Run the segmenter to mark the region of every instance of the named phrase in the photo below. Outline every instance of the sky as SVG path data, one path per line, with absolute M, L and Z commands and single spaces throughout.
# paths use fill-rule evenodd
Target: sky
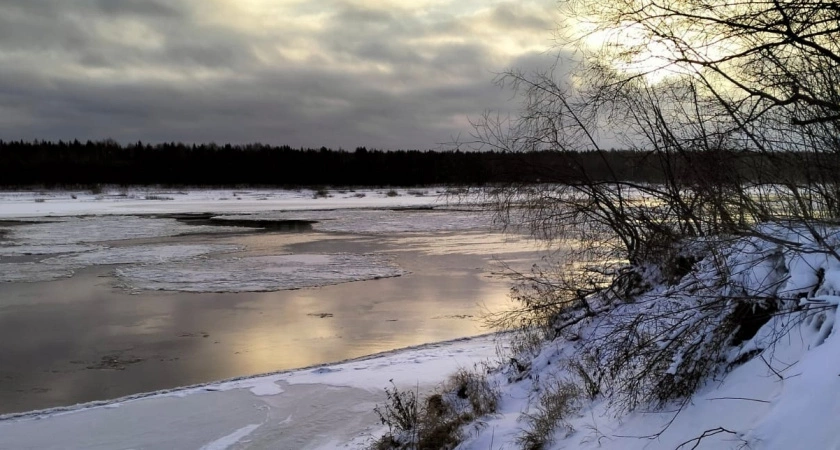
M 529 70 L 547 67 L 552 63 L 553 34 L 559 20 L 556 0 L 495 1 L 481 0 L 1 0 L 0 5 L 0 139 L 114 139 L 121 142 L 259 142 L 297 147 L 412 149 L 446 148 L 470 140 L 471 122 L 488 110 L 506 114 L 518 108 L 512 92 L 493 85 L 494 74 L 513 67 Z

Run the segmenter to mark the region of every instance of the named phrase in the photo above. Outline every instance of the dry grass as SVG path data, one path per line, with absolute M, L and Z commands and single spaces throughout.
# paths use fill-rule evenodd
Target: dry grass
M 581 390 L 572 382 L 560 380 L 555 380 L 543 388 L 533 412 L 523 413 L 519 420 L 526 422 L 527 427 L 517 439 L 517 443 L 525 450 L 540 450 L 554 443 L 556 432 L 563 429 L 569 434 L 574 430 L 568 422 L 569 416 L 576 413 L 580 407 Z
M 478 372 L 461 369 L 449 378 L 443 385 L 440 392 L 430 395 L 420 402 L 415 391 L 400 391 L 396 386 L 386 389 L 387 403 L 374 408 L 382 423 L 390 430 L 370 447 L 374 450 L 443 450 L 455 448 L 463 439 L 464 428 L 481 417 L 495 412 L 498 405 L 498 392 L 492 388 L 484 376 Z

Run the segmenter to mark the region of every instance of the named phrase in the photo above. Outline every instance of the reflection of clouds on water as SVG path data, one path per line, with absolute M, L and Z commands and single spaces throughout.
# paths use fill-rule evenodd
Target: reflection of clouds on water
M 508 283 L 485 278 L 479 269 L 489 261 L 482 255 L 424 255 L 410 251 L 393 253 L 392 239 L 352 238 L 344 236 L 290 235 L 261 234 L 235 237 L 235 242 L 259 249 L 258 241 L 268 239 L 276 249 L 286 239 L 297 243 L 295 250 L 308 255 L 337 251 L 356 253 L 384 250 L 412 275 L 305 289 L 265 292 L 213 293 L 196 294 L 159 291 L 126 292 L 100 280 L 105 270 L 82 272 L 75 277 L 47 283 L 1 285 L 5 305 L 19 305 L 0 314 L 0 351 L 21 356 L 6 368 L 14 375 L 27 373 L 9 385 L 15 390 L 48 385 L 51 393 L 40 395 L 17 395 L 0 403 L 0 411 L 13 411 L 93 400 L 146 391 L 346 359 L 401 347 L 455 338 L 487 332 L 479 318 L 485 309 L 494 311 L 508 306 Z M 84 369 L 86 365 L 131 347 L 127 355 L 146 359 L 119 372 Z M 328 318 L 316 317 L 324 312 L 334 315 Z M 86 362 L 81 365 L 70 362 L 77 360 Z
M 427 235 L 419 236 L 403 236 L 390 238 L 390 243 L 404 251 L 418 251 L 431 255 L 463 254 L 486 255 L 500 255 L 527 252 L 538 252 L 546 249 L 545 244 L 525 235 L 481 232 Z
M 488 254 L 526 260 L 526 241 L 488 232 L 491 222 L 479 215 L 463 211 L 367 210 L 289 212 L 264 216 L 321 220 L 318 231 L 333 230 L 343 233 L 244 233 L 248 229 L 232 228 L 238 234 L 212 234 L 164 240 L 174 245 L 165 245 L 154 238 L 229 228 L 187 225 L 172 219 L 133 216 L 42 219 L 51 223 L 0 226 L 14 235 L 0 243 L 0 274 L 22 272 L 45 279 L 68 277 L 77 267 L 95 264 L 129 264 L 118 269 L 138 274 L 204 278 L 204 287 L 215 281 L 239 287 L 227 293 L 201 293 L 114 289 L 114 279 L 103 281 L 114 269 L 85 270 L 72 277 L 46 283 L 7 283 L 0 286 L 5 308 L 0 318 L 0 353 L 23 355 L 6 368 L 18 377 L 13 389 L 49 386 L 50 394 L 0 398 L 0 411 L 74 403 L 143 391 L 327 362 L 402 347 L 487 332 L 480 320 L 482 311 L 508 307 L 508 282 L 487 277 Z M 126 367 L 115 382 L 111 371 L 91 370 L 70 361 L 93 363 L 131 347 L 125 354 L 146 360 Z M 243 287 L 276 288 L 280 277 L 297 282 L 298 286 L 324 286 L 317 289 L 243 292 Z M 244 245 L 247 257 L 212 256 L 232 249 Z M 109 242 L 137 238 L 148 239 L 141 242 Z M 133 287 L 127 278 L 118 280 Z
M 149 266 L 135 266 L 117 270 L 118 277 L 130 288 L 144 290 L 160 290 L 194 292 L 250 292 L 284 290 L 323 286 L 348 282 L 399 276 L 406 272 L 387 260 L 374 255 L 334 254 L 299 254 L 289 255 L 204 260 Z

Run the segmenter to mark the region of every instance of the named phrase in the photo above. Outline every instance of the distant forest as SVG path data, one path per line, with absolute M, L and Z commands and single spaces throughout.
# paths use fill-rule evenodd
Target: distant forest
M 678 172 L 689 178 L 703 172 L 710 174 L 717 170 L 747 170 L 756 163 L 721 151 L 710 158 L 708 154 L 683 154 L 675 160 L 668 160 L 668 170 L 664 170 L 661 158 L 655 154 L 642 151 L 619 150 L 604 152 L 529 152 L 427 151 L 409 150 L 387 151 L 358 148 L 353 151 L 321 149 L 295 149 L 288 146 L 271 146 L 259 144 L 233 145 L 167 143 L 152 145 L 140 143 L 125 145 L 107 140 L 94 142 L 0 141 L 0 185 L 11 186 L 41 185 L 58 186 L 104 184 L 133 185 L 182 185 L 211 186 L 232 185 L 301 186 L 341 185 L 364 186 L 406 186 L 452 184 L 481 184 L 519 182 L 575 182 L 584 177 L 588 180 L 609 179 L 656 183 Z

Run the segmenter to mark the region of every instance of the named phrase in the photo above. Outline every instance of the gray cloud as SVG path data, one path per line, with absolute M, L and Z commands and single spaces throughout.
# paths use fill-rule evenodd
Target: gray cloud
M 156 0 L 96 0 L 94 3 L 97 8 L 104 13 L 114 15 L 134 14 L 154 18 L 159 18 L 163 17 L 170 18 L 184 18 L 183 11 L 177 7 L 172 6 Z
M 493 72 L 514 66 L 543 68 L 553 61 L 544 51 L 550 45 L 553 0 L 490 5 L 478 1 L 471 12 L 462 1 L 456 9 L 427 9 L 422 11 L 371 6 L 360 7 L 347 0 L 324 0 L 275 11 L 273 1 L 254 11 L 243 10 L 234 0 L 177 1 L 123 0 L 6 0 L 0 4 L 0 139 L 100 139 L 110 137 L 121 141 L 254 142 L 320 147 L 430 148 L 469 132 L 466 120 L 490 108 L 507 112 L 518 105 L 510 102 L 511 93 L 492 86 Z

